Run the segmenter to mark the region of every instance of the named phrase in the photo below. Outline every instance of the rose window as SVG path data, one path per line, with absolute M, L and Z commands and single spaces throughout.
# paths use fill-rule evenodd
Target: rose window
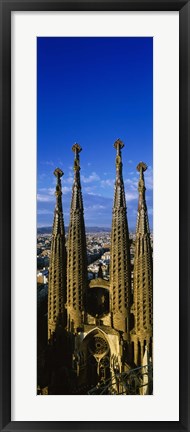
M 109 350 L 108 344 L 105 339 L 99 336 L 97 336 L 90 340 L 89 344 L 89 348 L 90 352 L 94 355 L 101 355 L 107 352 L 108 348 Z

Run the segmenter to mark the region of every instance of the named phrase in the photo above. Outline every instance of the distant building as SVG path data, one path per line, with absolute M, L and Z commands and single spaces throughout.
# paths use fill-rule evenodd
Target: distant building
M 45 270 L 38 271 L 37 274 L 37 283 L 43 284 L 47 284 L 48 282 L 48 270 L 45 269 Z
M 110 251 L 106 252 L 101 256 L 101 259 L 106 261 L 110 261 Z

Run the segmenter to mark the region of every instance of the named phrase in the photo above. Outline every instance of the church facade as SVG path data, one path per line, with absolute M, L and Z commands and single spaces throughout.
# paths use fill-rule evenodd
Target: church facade
M 139 195 L 137 217 L 133 279 L 133 289 L 131 281 L 130 247 L 126 200 L 122 170 L 122 149 L 125 144 L 119 139 L 113 144 L 116 151 L 116 172 L 112 219 L 110 261 L 110 276 L 109 281 L 104 279 L 100 265 L 98 278 L 89 281 L 87 271 L 87 254 L 83 203 L 80 176 L 80 157 L 81 147 L 76 143 L 72 148 L 74 155 L 74 178 L 73 183 L 68 237 L 66 245 L 62 201 L 61 179 L 63 172 L 58 168 L 54 171 L 57 181 L 55 194 L 56 200 L 52 233 L 51 252 L 49 271 L 48 294 L 48 347 L 46 355 L 46 394 L 152 394 L 152 372 L 153 349 L 153 276 L 152 253 L 147 209 L 145 195 L 145 184 L 144 173 L 147 168 L 146 163 L 140 162 L 137 167 L 139 174 L 138 191 Z

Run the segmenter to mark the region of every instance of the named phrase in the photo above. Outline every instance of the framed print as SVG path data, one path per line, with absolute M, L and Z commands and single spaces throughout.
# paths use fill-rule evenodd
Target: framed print
M 51 1 L 13 2 L 1 1 L 2 36 L 1 41 L 2 134 L 1 157 L 1 231 L 2 237 L 1 260 L 1 364 L 2 368 L 1 403 L 1 430 L 189 430 L 188 404 L 189 400 L 188 365 L 188 182 L 189 58 L 189 1 L 165 2 L 144 1 L 102 2 Z

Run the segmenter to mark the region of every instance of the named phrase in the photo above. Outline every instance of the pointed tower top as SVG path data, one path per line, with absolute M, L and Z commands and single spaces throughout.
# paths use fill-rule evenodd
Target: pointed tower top
M 76 178 L 76 174 L 79 173 L 80 169 L 79 158 L 79 154 L 82 150 L 81 146 L 77 143 L 75 143 L 72 147 L 72 151 L 75 153 L 74 166 L 73 168 L 75 172 L 75 176 Z
M 124 143 L 119 139 L 117 139 L 114 144 L 114 148 L 117 150 L 116 159 L 116 182 L 117 180 L 121 181 L 122 175 L 122 163 L 121 150 L 124 146 Z
M 140 190 L 144 191 L 146 190 L 145 185 L 144 176 L 144 172 L 147 170 L 148 166 L 143 162 L 139 162 L 139 163 L 136 168 L 139 173 L 140 173 L 139 184 L 138 183 L 139 193 L 140 191 Z
M 61 178 L 64 174 L 62 170 L 60 168 L 56 168 L 54 172 L 54 174 L 57 178 L 57 179 Z
M 72 150 L 75 154 L 77 156 L 82 150 L 81 146 L 77 143 L 76 143 L 72 146 Z
M 137 227 L 136 231 L 142 234 L 149 232 L 149 226 L 148 219 L 146 202 L 145 195 L 146 188 L 145 185 L 144 173 L 147 169 L 148 168 L 146 164 L 144 162 L 140 162 L 137 166 L 137 170 L 140 174 L 139 178 L 138 187 L 139 194 L 138 207 Z
M 56 176 L 57 181 L 55 189 L 56 202 L 55 206 L 54 217 L 53 230 L 52 232 L 55 237 L 57 234 L 61 234 L 64 236 L 65 234 L 63 218 L 62 201 L 62 191 L 61 178 L 64 174 L 62 170 L 60 168 L 56 168 L 54 172 L 55 178 Z
M 114 144 L 114 148 L 117 150 L 117 154 L 120 155 L 120 150 L 124 147 L 124 143 L 118 138 L 115 142 Z
M 148 167 L 147 166 L 144 162 L 141 161 L 141 163 L 140 161 L 136 168 L 138 170 L 136 171 L 142 172 L 146 171 Z
M 57 179 L 56 189 L 55 194 L 57 198 L 62 195 L 61 182 L 61 178 L 64 174 L 62 170 L 60 168 L 56 168 L 54 172 L 54 174 Z M 57 203 L 60 208 L 62 208 L 62 206 L 61 202 Z

